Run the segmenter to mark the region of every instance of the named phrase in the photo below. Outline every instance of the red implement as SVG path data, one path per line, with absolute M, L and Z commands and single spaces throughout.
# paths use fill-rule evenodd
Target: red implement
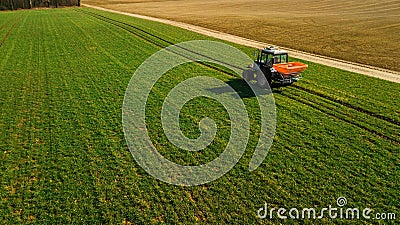
M 298 62 L 288 62 L 290 63 L 278 64 L 274 64 L 273 66 L 275 70 L 284 75 L 297 74 L 298 74 L 304 71 L 308 66 L 308 65 Z

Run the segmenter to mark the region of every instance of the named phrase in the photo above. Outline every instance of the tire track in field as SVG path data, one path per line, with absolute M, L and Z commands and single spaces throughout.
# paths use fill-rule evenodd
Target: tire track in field
M 400 126 L 400 121 L 378 114 L 373 112 L 351 104 L 334 98 L 332 97 L 316 91 L 294 84 L 292 84 L 291 87 L 306 92 L 310 94 L 315 95 L 328 100 L 339 104 L 346 107 L 368 115 L 375 118 L 380 119 L 397 126 Z
M 140 28 L 133 25 L 103 16 L 99 14 L 78 9 L 74 9 L 77 11 L 86 14 L 110 24 L 118 27 L 146 41 L 147 42 L 160 48 L 165 48 L 171 45 L 175 45 L 177 43 L 174 43 L 161 37 L 160 37 Z M 217 59 L 211 58 L 207 56 L 202 54 L 183 47 L 178 47 L 181 49 L 186 51 L 212 60 L 237 69 L 242 70 L 248 69 L 244 67 L 239 67 Z M 236 75 L 230 72 L 228 72 L 222 69 L 203 62 L 195 62 L 197 63 L 213 69 L 223 73 L 231 75 L 236 77 Z M 160 44 L 146 36 L 147 35 L 164 42 L 168 44 L 166 45 Z M 186 58 L 191 59 L 190 57 L 181 53 L 170 50 L 172 52 L 176 54 Z M 123 26 L 130 27 L 144 34 L 140 34 L 129 29 Z
M 163 48 L 167 47 L 168 45 L 173 45 L 174 43 L 147 31 L 133 25 L 110 18 L 99 14 L 78 9 L 74 9 L 80 12 L 91 16 L 111 25 L 116 26 L 144 40 L 149 43 L 158 47 Z M 316 106 L 317 103 L 312 103 L 298 96 L 297 98 L 291 95 L 281 93 L 281 95 L 306 105 L 315 109 L 323 113 L 334 117 L 340 120 L 348 123 L 360 128 L 361 129 L 384 139 L 400 145 L 400 141 L 360 124 L 354 122 L 349 119 L 342 118 L 336 115 L 328 107 L 324 107 L 320 105 Z M 335 99 L 331 97 L 303 87 L 294 84 L 293 87 L 298 90 L 306 92 L 314 96 L 319 97 L 338 104 L 344 107 L 351 109 L 368 116 L 385 121 L 392 124 L 396 126 L 400 126 L 400 122 L 387 117 L 348 103 Z M 200 62 L 197 62 L 209 68 L 228 75 L 235 77 L 237 77 L 236 74 L 233 74 L 211 65 Z M 169 44 L 167 45 L 163 45 L 148 37 L 149 36 L 163 42 Z M 135 32 L 126 27 L 132 28 L 142 33 Z M 184 57 L 181 53 L 173 52 Z M 225 62 L 222 62 L 224 65 L 230 65 Z M 190 51 L 193 53 L 201 55 L 202 54 Z M 320 108 L 326 108 L 324 110 Z
M 5 20 L 7 21 L 3 23 L 1 27 L 0 25 L 0 31 L 6 27 L 10 22 L 11 21 L 15 18 L 13 17 L 11 18 L 7 20 Z
M 395 144 L 400 145 L 400 141 L 399 140 L 389 136 L 381 133 L 375 130 L 361 124 L 355 122 L 350 119 L 345 118 L 341 117 L 332 111 L 329 107 L 325 106 L 324 106 L 316 101 L 312 101 L 307 99 L 305 99 L 301 96 L 297 95 L 293 95 L 282 92 L 281 91 L 280 95 L 310 107 L 320 112 L 335 118 L 339 120 L 350 124 L 370 133 Z M 343 117 L 348 117 L 348 115 L 342 113 Z
M 314 97 L 316 96 L 308 92 L 297 89 L 295 93 L 284 93 L 282 92 L 279 94 L 288 98 L 296 101 L 313 108 L 323 113 L 331 116 L 342 121 L 349 123 L 371 133 L 377 135 L 386 140 L 388 140 L 397 144 L 400 145 L 400 139 L 397 138 L 398 137 L 400 138 L 400 136 L 393 134 L 394 137 L 379 132 L 372 128 L 367 127 L 367 125 L 374 127 L 375 125 L 367 120 L 359 119 L 355 121 L 348 119 L 352 116 L 351 112 L 350 114 L 332 109 L 337 107 L 339 107 L 331 103 L 329 106 L 322 104 L 322 102 L 316 98 L 314 99 L 304 98 L 298 91 L 308 94 Z M 335 102 L 337 101 L 332 101 L 328 98 L 320 97 L 327 105 L 330 102 Z M 391 124 L 395 126 L 389 128 L 391 131 L 395 131 L 396 129 L 400 129 L 400 127 L 395 124 Z M 359 113 L 364 114 L 365 113 L 356 109 L 349 108 Z M 348 106 L 338 103 L 338 105 L 344 107 Z M 377 127 L 377 129 L 384 129 L 381 127 Z M 357 115 L 353 115 L 356 117 L 357 119 Z M 375 117 L 377 119 L 381 119 L 376 117 Z
M 312 100 L 304 98 L 296 92 L 290 94 L 281 92 L 279 94 L 295 101 L 301 103 L 310 107 L 325 114 L 333 117 L 337 119 L 348 123 L 368 132 L 378 136 L 393 143 L 400 145 L 400 139 L 397 139 L 382 133 L 363 125 L 346 118 L 341 117 L 337 114 L 343 115 L 345 117 L 349 117 L 349 114 L 338 112 L 335 113 L 333 109 L 318 102 L 318 98 L 324 99 L 327 104 L 331 104 L 333 108 L 334 107 L 338 107 L 332 103 L 336 103 L 341 106 L 352 110 L 357 112 L 379 120 L 384 121 L 394 126 L 392 129 L 400 128 L 400 122 L 391 118 L 384 116 L 362 108 L 334 98 L 314 90 L 309 89 L 305 87 L 300 86 L 296 84 L 292 84 L 290 87 L 298 92 L 306 93 L 316 98 Z M 370 122 L 366 121 L 357 120 L 358 122 L 367 124 L 373 126 Z
M 4 37 L 2 41 L 0 43 L 0 48 L 2 47 L 5 42 L 8 38 L 8 37 L 10 34 L 14 29 L 20 20 L 21 20 L 22 16 L 23 15 L 20 15 L 11 27 L 7 32 Z

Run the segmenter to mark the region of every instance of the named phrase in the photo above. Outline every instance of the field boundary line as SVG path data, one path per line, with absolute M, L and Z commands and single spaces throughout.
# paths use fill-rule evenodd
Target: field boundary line
M 320 55 L 305 52 L 283 47 L 279 47 L 282 49 L 287 50 L 292 57 L 328 66 L 348 71 L 397 83 L 400 83 L 400 72 L 385 69 L 363 64 L 351 62 Z M 178 27 L 201 34 L 238 44 L 260 49 L 274 44 L 269 44 L 233 35 L 210 29 L 198 26 L 180 22 L 137 14 L 124 12 L 86 4 L 82 4 L 82 6 L 88 7 L 104 11 L 116 13 L 133 17 L 154 21 Z

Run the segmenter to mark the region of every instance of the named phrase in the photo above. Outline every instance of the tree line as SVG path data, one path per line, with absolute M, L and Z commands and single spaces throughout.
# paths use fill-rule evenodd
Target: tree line
M 80 0 L 0 0 L 0 10 L 8 10 L 23 9 L 27 9 L 39 7 L 48 7 L 69 6 L 80 6 Z

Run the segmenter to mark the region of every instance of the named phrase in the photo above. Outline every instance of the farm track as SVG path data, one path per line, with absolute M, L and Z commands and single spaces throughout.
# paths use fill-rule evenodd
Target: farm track
M 293 95 L 284 93 L 280 93 L 281 95 L 300 103 L 308 106 L 316 110 L 357 127 L 381 138 L 392 142 L 396 144 L 400 145 L 400 139 L 394 138 L 382 133 L 363 124 L 358 123 L 347 118 L 349 114 L 342 113 L 343 116 L 339 116 L 338 113 L 334 113 L 332 109 L 337 104 L 361 114 L 380 120 L 384 123 L 388 123 L 394 126 L 394 129 L 400 129 L 400 122 L 394 119 L 375 113 L 371 111 L 334 98 L 319 92 L 294 84 L 291 89 L 294 90 L 303 92 L 315 97 L 324 99 L 333 107 L 328 107 L 321 104 L 316 100 L 311 101 L 303 98 L 295 92 Z M 176 44 L 172 42 L 133 25 L 110 18 L 96 13 L 78 9 L 73 9 L 79 12 L 89 15 L 104 22 L 118 27 L 147 42 L 160 48 L 164 48 Z M 209 68 L 236 78 L 238 77 L 234 74 L 208 64 L 200 62 L 198 63 Z M 158 41 L 161 41 L 167 44 L 160 44 Z M 224 62 L 223 61 L 224 65 L 230 65 Z M 175 52 L 175 53 L 185 57 L 179 53 Z M 136 32 L 132 30 L 132 28 L 136 30 Z M 199 54 L 199 53 L 192 52 L 192 53 Z
M 14 29 L 20 20 L 21 20 L 22 16 L 19 16 L 12 26 L 10 28 L 5 35 L 3 39 L 0 43 L 0 48 L 2 47 L 5 42 L 8 38 L 8 37 L 10 34 Z M 7 21 L 7 24 L 3 25 L 3 26 L 7 26 L 8 23 Z M 2 27 L 3 30 L 4 27 Z

